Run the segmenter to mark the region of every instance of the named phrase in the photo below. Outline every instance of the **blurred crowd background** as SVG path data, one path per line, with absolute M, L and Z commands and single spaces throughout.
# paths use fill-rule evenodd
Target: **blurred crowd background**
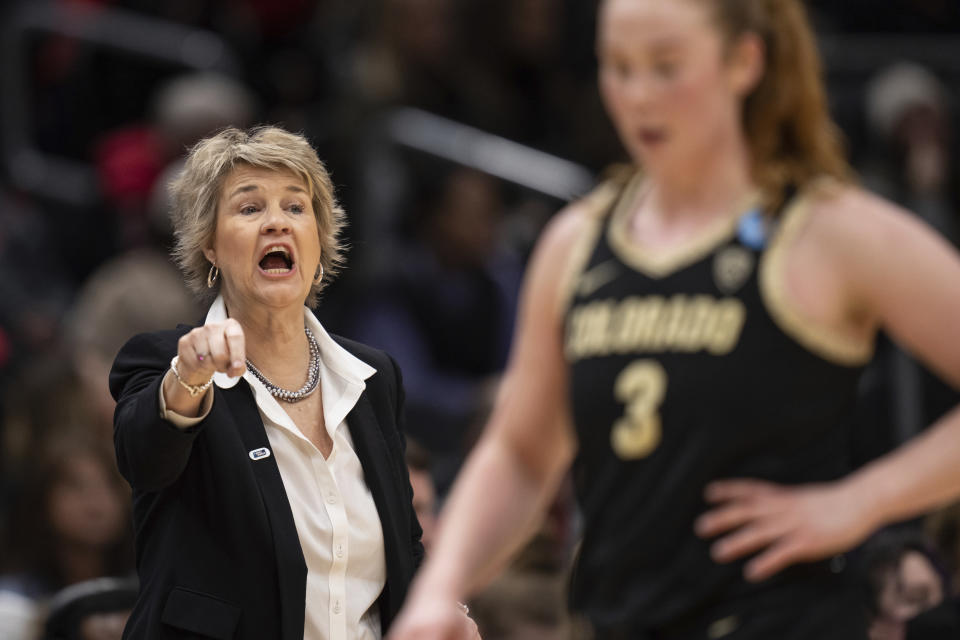
M 348 269 L 327 292 L 316 311 L 329 330 L 388 350 L 401 363 L 407 388 L 411 470 L 428 545 L 434 515 L 467 451 L 480 433 L 507 355 L 523 266 L 541 227 L 565 202 L 591 189 L 609 166 L 626 158 L 596 94 L 594 46 L 595 1 L 576 0 L 9 0 L 0 7 L 0 530 L 0 638 L 117 638 L 135 592 L 128 489 L 117 473 L 112 451 L 112 403 L 106 377 L 116 351 L 134 333 L 201 321 L 205 312 L 191 298 L 167 256 L 171 238 L 165 189 L 189 144 L 221 127 L 273 123 L 307 135 L 328 165 L 349 218 Z M 960 4 L 956 0 L 808 1 L 820 37 L 832 107 L 864 184 L 912 209 L 956 245 L 960 240 Z M 960 517 L 955 508 L 886 532 L 852 558 L 864 566 L 865 605 L 873 618 L 875 638 L 894 638 L 914 614 L 935 607 L 952 616 L 960 582 Z M 563 638 L 565 571 L 577 537 L 577 515 L 565 488 L 535 539 L 472 607 L 486 638 Z M 856 465 L 882 454 L 922 429 L 960 400 L 959 395 L 883 338 L 863 381 L 860 418 L 850 433 L 850 458 Z

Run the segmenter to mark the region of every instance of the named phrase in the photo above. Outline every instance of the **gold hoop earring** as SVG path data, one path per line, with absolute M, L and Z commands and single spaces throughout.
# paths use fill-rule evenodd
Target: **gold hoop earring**
M 207 286 L 212 289 L 219 276 L 220 272 L 219 268 L 215 264 L 211 264 L 210 270 L 209 270 L 207 278 Z
M 314 285 L 318 285 L 322 282 L 324 275 L 324 270 L 322 264 L 318 264 L 318 269 L 315 273 L 315 277 L 313 281 Z

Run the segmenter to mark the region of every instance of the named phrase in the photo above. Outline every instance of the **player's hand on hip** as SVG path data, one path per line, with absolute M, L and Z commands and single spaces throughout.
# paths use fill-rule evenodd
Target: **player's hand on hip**
M 211 323 L 195 328 L 180 338 L 178 345 L 178 360 L 177 367 L 180 378 L 189 384 L 199 385 L 204 383 L 216 372 L 221 372 L 231 376 L 241 376 L 246 369 L 245 338 L 242 326 L 234 319 L 230 318 L 222 322 Z
M 841 482 L 813 485 L 785 486 L 757 480 L 733 479 L 710 483 L 705 490 L 705 499 L 714 506 L 696 520 L 695 533 L 704 538 L 720 537 L 711 547 L 711 555 L 718 562 L 725 563 L 756 554 L 745 566 L 744 573 L 748 580 L 761 581 L 793 564 L 819 560 L 850 549 L 864 539 L 874 528 L 864 507 L 865 501 L 858 498 L 848 484 Z
M 465 606 L 445 598 L 437 598 L 430 600 L 422 598 L 409 601 L 402 610 L 385 640 L 482 640 L 475 620 L 471 619 Z

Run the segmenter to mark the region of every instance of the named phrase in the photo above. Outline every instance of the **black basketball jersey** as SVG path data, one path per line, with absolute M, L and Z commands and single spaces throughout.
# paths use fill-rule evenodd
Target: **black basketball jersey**
M 687 622 L 729 604 L 815 577 L 834 583 L 830 563 L 796 567 L 761 585 L 750 585 L 742 579 L 743 562 L 720 566 L 709 557 L 709 543 L 694 535 L 694 520 L 708 508 L 702 497 L 706 483 L 721 478 L 755 478 L 790 484 L 833 480 L 848 472 L 846 444 L 859 374 L 870 353 L 870 345 L 851 345 L 810 327 L 785 304 L 778 277 L 782 272 L 778 247 L 806 215 L 804 194 L 794 197 L 777 221 L 755 209 L 730 217 L 682 250 L 666 256 L 648 255 L 632 244 L 628 232 L 629 214 L 643 185 L 638 177 L 625 187 L 605 216 L 597 216 L 592 251 L 576 279 L 565 321 L 565 354 L 570 367 L 572 410 L 580 447 L 574 465 L 574 481 L 584 520 L 584 536 L 573 579 L 570 607 L 600 626 L 655 630 Z M 832 571 L 841 571 L 838 557 Z

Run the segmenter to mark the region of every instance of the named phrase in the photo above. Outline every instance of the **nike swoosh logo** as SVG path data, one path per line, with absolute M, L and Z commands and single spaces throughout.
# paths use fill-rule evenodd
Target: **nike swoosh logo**
M 612 260 L 608 260 L 593 267 L 582 274 L 579 280 L 577 291 L 582 296 L 586 296 L 590 295 L 619 276 L 620 270 L 618 265 Z

